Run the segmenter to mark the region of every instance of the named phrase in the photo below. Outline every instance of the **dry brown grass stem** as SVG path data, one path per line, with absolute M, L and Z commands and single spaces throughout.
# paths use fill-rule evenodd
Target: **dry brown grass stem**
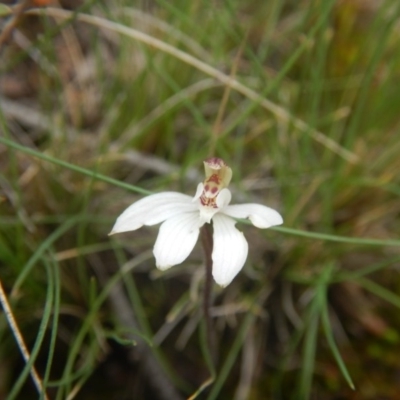
M 231 86 L 226 85 L 214 125 L 212 131 L 212 138 L 210 146 L 209 155 L 211 157 L 215 155 L 215 151 L 216 145 L 218 138 L 222 131 L 222 121 L 226 108 L 231 90 Z M 240 61 L 240 58 L 242 54 L 245 42 L 246 42 L 246 37 L 242 42 L 242 43 L 237 53 L 231 69 L 230 77 L 234 78 L 236 74 L 238 65 Z
M 26 363 L 28 363 L 30 359 L 30 354 L 13 314 L 5 292 L 4 291 L 1 281 L 0 282 L 0 303 L 1 303 L 7 320 L 16 340 L 18 346 Z M 40 395 L 41 393 L 44 399 L 48 400 L 48 398 L 42 383 L 41 379 L 38 374 L 34 366 L 32 365 L 30 372 L 32 378 L 37 389 Z
M 192 51 L 196 53 L 200 57 L 205 60 L 211 60 L 211 57 L 207 50 L 205 49 L 189 36 L 183 33 L 170 24 L 164 21 L 138 9 L 130 7 L 124 7 L 122 11 L 124 15 L 129 15 L 137 21 L 142 26 L 147 26 L 147 28 L 151 28 L 156 29 L 166 35 L 175 39 L 179 41 Z
M 213 79 L 208 78 L 199 81 L 189 86 L 170 97 L 163 102 L 146 115 L 144 118 L 139 121 L 135 121 L 132 127 L 128 126 L 123 134 L 119 137 L 117 142 L 113 145 L 115 152 L 120 152 L 119 148 L 125 145 L 134 138 L 140 134 L 151 122 L 156 120 L 182 102 L 187 98 L 191 98 L 201 92 L 222 85 Z
M 48 7 L 48 8 L 31 10 L 27 13 L 38 15 L 44 14 L 55 18 L 77 20 L 105 29 L 125 35 L 171 55 L 176 58 L 212 77 L 220 81 L 258 104 L 273 114 L 280 120 L 290 123 L 296 128 L 311 136 L 314 140 L 320 143 L 330 150 L 349 162 L 354 164 L 359 161 L 359 157 L 355 154 L 344 148 L 321 132 L 312 128 L 302 120 L 293 116 L 283 108 L 270 101 L 232 77 L 224 73 L 191 55 L 171 45 L 140 31 L 97 16 L 80 13 L 76 13 L 66 10 Z
M 18 4 L 13 8 L 13 15 L 6 24 L 1 33 L 0 34 L 0 51 L 2 46 L 2 45 L 7 42 L 10 38 L 12 34 L 13 31 L 20 21 L 22 17 L 24 12 L 27 8 L 31 6 L 31 0 L 25 0 Z

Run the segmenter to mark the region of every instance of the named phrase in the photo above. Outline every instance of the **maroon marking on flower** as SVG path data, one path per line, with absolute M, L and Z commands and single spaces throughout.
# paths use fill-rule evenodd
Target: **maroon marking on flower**
M 216 202 L 216 198 L 210 198 L 205 196 L 205 193 L 203 193 L 200 197 L 200 201 L 203 206 L 211 207 L 214 208 L 218 208 Z
M 213 182 L 217 184 L 220 184 L 221 180 L 221 179 L 217 174 L 213 174 L 205 181 L 209 182 Z
M 220 169 L 225 166 L 226 166 L 226 163 L 221 159 L 216 157 L 212 157 L 207 159 L 203 162 L 207 163 L 208 166 L 213 169 Z

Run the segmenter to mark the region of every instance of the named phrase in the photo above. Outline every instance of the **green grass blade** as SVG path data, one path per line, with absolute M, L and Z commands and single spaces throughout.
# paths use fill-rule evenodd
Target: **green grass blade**
M 43 379 L 43 385 L 46 390 L 49 381 L 51 369 L 52 364 L 55 353 L 55 349 L 57 337 L 60 308 L 61 290 L 61 285 L 59 269 L 59 265 L 55 262 L 54 262 L 48 267 L 53 269 L 54 289 L 54 305 L 52 313 L 52 321 L 50 337 L 48 355 L 46 364 L 46 368 Z M 42 395 L 40 400 L 44 399 Z M 56 258 L 52 257 L 52 261 Z M 46 264 L 47 262 L 45 259 L 44 261 Z
M 60 226 L 40 244 L 36 251 L 25 265 L 22 270 L 14 284 L 12 291 L 13 294 L 18 291 L 20 287 L 23 283 L 32 269 L 36 264 L 42 257 L 45 251 L 49 249 L 49 247 L 67 231 L 74 225 L 78 222 L 79 218 L 72 217 Z
M 0 18 L 6 17 L 7 16 L 11 14 L 12 14 L 12 9 L 8 6 L 4 4 L 0 4 Z
M 153 333 L 138 290 L 134 279 L 132 275 L 126 274 L 124 277 L 124 283 L 126 288 L 134 310 L 135 316 L 137 318 L 139 326 L 142 331 L 142 335 L 148 338 L 147 343 L 153 344 Z M 153 353 L 159 364 L 169 378 L 178 386 L 184 390 L 189 392 L 191 387 L 176 373 L 161 350 L 158 346 L 151 345 L 149 348 Z
M 330 349 L 336 361 L 341 372 L 351 388 L 355 391 L 355 387 L 350 375 L 338 349 L 333 336 L 330 322 L 328 309 L 326 299 L 326 293 L 325 293 L 323 305 L 321 311 L 321 316 L 323 329 Z
M 368 238 L 359 238 L 342 236 L 317 232 L 311 232 L 287 227 L 283 227 L 275 227 L 269 228 L 275 231 L 288 234 L 307 238 L 312 239 L 316 239 L 324 241 L 329 241 L 343 243 L 360 245 L 367 246 L 400 246 L 400 240 L 384 240 Z M 247 223 L 249 222 L 243 221 Z
M 9 400 L 14 400 L 20 391 L 24 383 L 32 368 L 40 350 L 47 328 L 53 307 L 54 287 L 54 283 L 53 274 L 49 265 L 45 263 L 47 275 L 47 280 L 48 284 L 46 297 L 42 319 L 38 331 L 34 346 L 31 352 L 30 358 L 15 383 L 7 398 Z
M 314 369 L 318 327 L 319 323 L 319 318 L 320 302 L 317 295 L 314 297 L 310 306 L 310 318 L 308 326 L 305 331 L 303 353 L 301 369 L 299 377 L 299 387 L 298 391 L 299 395 L 299 399 L 303 399 L 305 400 L 310 398 L 311 388 Z
M 143 194 L 151 194 L 151 192 L 136 186 L 125 183 L 107 176 L 70 163 L 56 158 L 40 152 L 28 147 L 19 144 L 13 141 L 3 137 L 0 137 L 0 143 L 2 143 L 8 147 L 22 152 L 43 160 L 68 169 L 82 174 L 94 179 L 100 180 L 107 183 L 132 191 Z
M 78 377 L 85 373 L 86 366 L 74 373 L 73 369 L 75 361 L 78 356 L 80 349 L 85 338 L 91 330 L 93 322 L 102 304 L 106 301 L 109 294 L 114 285 L 118 283 L 126 272 L 121 268 L 116 274 L 109 279 L 106 286 L 102 290 L 92 305 L 92 307 L 83 321 L 79 331 L 75 337 L 66 362 L 62 378 L 58 382 L 59 385 L 64 384 L 67 382 L 72 382 L 75 377 Z M 136 257 L 134 265 L 138 265 L 152 256 L 150 251 Z M 63 398 L 62 390 L 59 393 L 58 400 Z M 68 394 L 70 389 L 67 385 L 65 389 Z
M 215 382 L 207 399 L 210 400 L 215 400 L 218 396 L 235 362 L 239 352 L 242 347 L 244 341 L 247 333 L 249 329 L 254 322 L 255 316 L 249 311 L 242 323 L 235 340 L 230 350 L 220 371 L 217 375 Z
M 211 379 L 214 380 L 216 376 L 216 372 L 212 357 L 210 350 L 208 346 L 207 335 L 207 331 L 206 324 L 204 320 L 202 320 L 200 326 L 200 343 L 203 355 L 207 365 L 209 371 L 211 375 Z
M 357 279 L 357 282 L 366 289 L 385 300 L 399 308 L 400 308 L 400 296 L 399 296 L 387 289 L 366 278 L 362 277 L 364 278 Z
M 353 272 L 346 272 L 344 271 L 337 274 L 332 280 L 332 282 L 341 282 L 346 281 L 357 280 L 357 279 L 373 273 L 382 269 L 388 268 L 392 265 L 396 265 L 396 263 L 400 262 L 400 257 L 394 257 L 380 262 L 374 263 L 370 265 Z

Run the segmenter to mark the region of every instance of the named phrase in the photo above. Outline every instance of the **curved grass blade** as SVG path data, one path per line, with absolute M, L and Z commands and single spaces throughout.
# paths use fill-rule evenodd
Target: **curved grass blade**
M 56 158 L 19 144 L 13 141 L 3 137 L 0 137 L 0 142 L 9 147 L 30 155 L 51 163 L 61 166 L 68 169 L 82 174 L 94 179 L 100 180 L 107 183 L 132 191 L 143 194 L 151 194 L 151 192 L 136 186 L 122 182 L 104 175 L 73 164 L 67 162 Z
M 58 319 L 60 311 L 61 288 L 61 284 L 59 271 L 59 267 L 57 263 L 53 262 L 49 267 L 53 269 L 54 289 L 54 305 L 52 314 L 53 318 L 51 328 L 50 340 L 49 345 L 49 350 L 46 365 L 46 369 L 44 374 L 43 383 L 44 388 L 46 389 L 49 380 L 53 358 L 55 353 L 55 349 L 58 329 Z M 45 264 L 48 261 L 44 260 Z M 39 399 L 42 400 L 43 396 Z M 52 258 L 53 260 L 56 258 Z
M 60 385 L 66 382 L 71 383 L 75 378 L 80 376 L 85 372 L 84 367 L 77 372 L 73 372 L 73 368 L 76 358 L 77 358 L 83 342 L 85 338 L 90 331 L 93 322 L 101 305 L 105 302 L 113 286 L 119 282 L 124 274 L 128 272 L 121 268 L 116 274 L 109 279 L 107 285 L 102 290 L 96 299 L 86 317 L 83 321 L 80 329 L 74 339 L 74 341 L 68 356 L 65 366 L 62 378 L 56 383 Z M 152 252 L 146 252 L 137 257 L 132 265 L 133 266 L 138 265 L 152 256 Z M 57 398 L 61 399 L 64 397 L 61 390 Z M 71 392 L 67 386 L 66 393 Z
M 233 366 L 244 341 L 247 333 L 251 325 L 254 323 L 255 317 L 252 312 L 249 311 L 241 325 L 236 338 L 232 346 L 230 351 L 227 356 L 221 370 L 217 376 L 215 382 L 207 399 L 210 400 L 215 400 L 218 396 L 221 390 L 223 385 L 227 378 Z
M 26 263 L 13 286 L 11 293 L 11 296 L 18 291 L 20 287 L 32 269 L 36 264 L 38 260 L 42 258 L 44 252 L 60 237 L 67 231 L 75 224 L 79 221 L 79 217 L 72 217 L 59 227 L 50 235 L 44 240 L 31 257 L 27 263 Z
M 400 296 L 399 296 L 392 292 L 366 278 L 359 278 L 361 279 L 357 279 L 357 282 L 366 289 L 385 300 L 390 303 L 400 308 Z
M 338 242 L 350 244 L 370 246 L 400 246 L 400 240 L 395 240 L 391 239 L 387 240 L 383 240 L 370 238 L 360 238 L 350 237 L 328 234 L 317 232 L 312 232 L 291 228 L 285 227 L 279 226 L 281 227 L 274 227 L 268 228 L 275 231 L 303 237 L 313 239 L 328 241 Z M 246 221 L 242 220 L 240 221 L 244 223 L 250 223 Z
M 341 356 L 337 346 L 334 339 L 330 322 L 328 309 L 326 299 L 326 292 L 323 300 L 324 300 L 322 305 L 321 314 L 322 324 L 323 328 L 328 344 L 335 359 L 342 374 L 351 388 L 351 389 L 355 390 L 355 387 L 350 375 L 344 362 Z
M 319 317 L 320 303 L 319 296 L 315 295 L 310 307 L 310 312 L 309 323 L 304 335 L 304 342 L 302 364 L 299 380 L 299 398 L 304 399 L 309 399 L 310 397 L 311 387 L 314 369 L 317 340 L 317 334 L 319 323 Z

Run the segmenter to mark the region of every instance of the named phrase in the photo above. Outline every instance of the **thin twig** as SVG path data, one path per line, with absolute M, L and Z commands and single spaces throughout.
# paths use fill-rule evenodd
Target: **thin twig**
M 30 354 L 14 317 L 6 295 L 3 288 L 1 281 L 0 282 L 0 303 L 1 303 L 6 317 L 10 327 L 13 333 L 19 348 L 26 363 L 28 363 L 30 359 Z M 49 400 L 48 399 L 45 389 L 43 387 L 41 379 L 38 374 L 33 364 L 30 373 L 39 394 L 43 394 L 45 400 Z
M 206 336 L 207 344 L 215 367 L 217 359 L 215 337 L 214 332 L 212 328 L 212 322 L 210 310 L 212 305 L 212 287 L 213 283 L 212 276 L 212 254 L 213 246 L 212 235 L 210 229 L 210 225 L 206 223 L 201 229 L 201 239 L 203 247 L 205 258 L 205 264 L 206 270 L 204 288 L 204 301 L 203 306 L 205 323 L 206 327 Z

